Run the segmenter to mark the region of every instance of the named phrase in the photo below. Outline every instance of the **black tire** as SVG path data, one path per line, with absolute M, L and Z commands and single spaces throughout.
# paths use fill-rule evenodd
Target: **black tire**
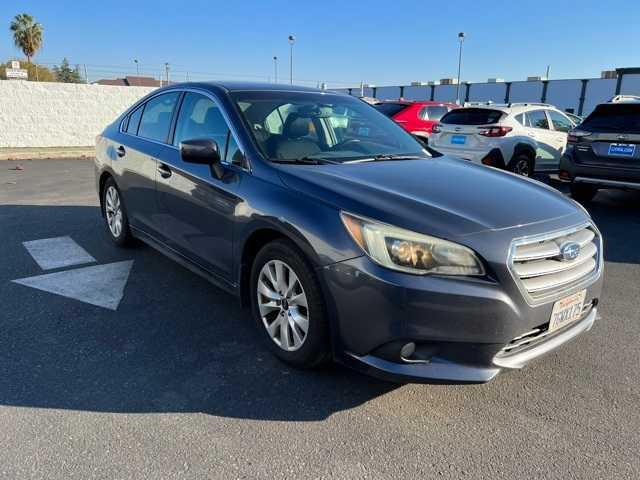
M 104 219 L 106 231 L 111 240 L 117 245 L 121 247 L 131 246 L 135 243 L 131 232 L 123 198 L 119 189 L 113 178 L 108 178 L 105 183 L 102 192 L 102 201 L 101 205 L 103 210 L 102 213 Z M 118 234 L 115 233 L 109 225 L 109 216 L 107 195 L 110 189 L 114 189 L 117 193 L 120 204 L 121 219 L 122 223 Z
M 594 197 L 597 194 L 598 188 L 592 185 L 580 183 L 571 183 L 570 190 L 572 198 L 579 202 L 584 203 L 590 202 Z
M 520 175 L 531 178 L 534 174 L 535 170 L 535 162 L 533 158 L 525 153 L 517 153 L 511 160 L 507 166 L 507 170 Z
M 330 360 L 330 341 L 328 321 L 325 305 L 320 286 L 312 267 L 304 256 L 292 242 L 283 239 L 270 242 L 259 251 L 252 265 L 249 289 L 250 289 L 252 313 L 257 327 L 270 350 L 281 360 L 297 368 L 312 368 Z M 303 289 L 307 301 L 308 329 L 302 345 L 296 351 L 288 351 L 280 347 L 272 338 L 268 332 L 259 310 L 257 289 L 260 273 L 265 265 L 274 260 L 283 262 L 294 271 Z

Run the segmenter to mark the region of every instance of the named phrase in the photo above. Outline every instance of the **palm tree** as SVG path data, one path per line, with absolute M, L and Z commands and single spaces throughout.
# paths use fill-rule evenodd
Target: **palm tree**
M 15 46 L 20 48 L 27 58 L 28 63 L 31 63 L 31 59 L 42 46 L 43 40 L 43 28 L 40 23 L 34 22 L 34 18 L 30 15 L 23 13 L 15 16 L 10 25 L 10 29 L 13 34 Z

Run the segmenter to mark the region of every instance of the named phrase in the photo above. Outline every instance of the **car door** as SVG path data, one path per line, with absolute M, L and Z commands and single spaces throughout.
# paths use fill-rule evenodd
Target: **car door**
M 555 134 L 551 131 L 549 119 L 544 109 L 525 112 L 527 135 L 536 141 L 536 161 L 535 170 L 538 172 L 542 171 L 557 170 L 559 160 L 559 156 L 556 144 Z
M 157 233 L 157 226 L 154 219 L 157 209 L 155 194 L 155 181 L 157 165 L 156 156 L 161 142 L 166 142 L 169 132 L 172 112 L 177 102 L 178 94 L 174 92 L 153 97 L 130 113 L 121 124 L 120 132 L 113 146 L 115 153 L 112 164 L 128 215 L 130 223 L 133 227 L 153 235 Z
M 567 142 L 567 133 L 574 127 L 574 123 L 569 118 L 558 111 L 554 110 L 547 110 L 546 112 L 549 118 L 552 129 L 550 132 L 553 136 L 553 144 L 557 151 L 557 156 L 558 163 L 555 167 L 559 167 L 559 160 L 566 150 Z
M 162 240 L 173 249 L 212 273 L 230 279 L 233 266 L 232 261 L 233 228 L 236 207 L 240 200 L 238 195 L 243 171 L 242 166 L 243 156 L 217 102 L 209 95 L 188 90 L 184 95 L 176 118 L 172 143 L 161 147 L 158 156 L 159 162 L 156 186 L 158 207 L 157 221 L 161 226 Z M 179 147 L 182 140 L 205 138 L 217 141 L 225 169 L 222 178 L 217 178 L 209 165 L 187 163 L 182 160 Z

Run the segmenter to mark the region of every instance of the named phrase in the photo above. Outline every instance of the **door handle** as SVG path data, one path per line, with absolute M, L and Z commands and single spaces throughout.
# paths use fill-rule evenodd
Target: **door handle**
M 171 169 L 165 164 L 161 163 L 160 163 L 157 168 L 158 173 L 164 178 L 168 178 L 171 177 L 172 173 Z
M 116 150 L 118 157 L 124 157 L 126 153 L 124 146 L 120 145 Z

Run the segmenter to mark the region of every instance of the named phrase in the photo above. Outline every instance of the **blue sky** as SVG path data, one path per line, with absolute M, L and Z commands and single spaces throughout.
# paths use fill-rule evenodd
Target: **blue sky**
M 288 33 L 296 34 L 294 78 L 300 82 L 325 81 L 335 87 L 364 81 L 379 85 L 455 77 L 457 66 L 457 32 L 466 31 L 462 78 L 471 81 L 483 81 L 492 76 L 516 81 L 530 75 L 543 75 L 547 65 L 551 65 L 551 78 L 597 77 L 602 69 L 640 65 L 640 2 L 636 0 L 531 1 L 525 0 L 499 1 L 400 1 L 339 2 L 335 1 L 188 1 L 140 0 L 95 2 L 63 0 L 0 1 L 0 59 L 21 55 L 13 45 L 8 26 L 15 13 L 31 13 L 45 28 L 44 49 L 35 57 L 38 62 L 55 63 L 67 56 L 72 64 L 86 64 L 91 79 L 135 73 L 134 58 L 139 59 L 142 71 L 157 75 L 165 61 L 170 63 L 172 79 L 184 80 L 188 70 L 191 79 L 220 78 L 239 78 L 265 80 L 273 76 L 273 55 L 280 57 L 280 80 L 288 79 Z

